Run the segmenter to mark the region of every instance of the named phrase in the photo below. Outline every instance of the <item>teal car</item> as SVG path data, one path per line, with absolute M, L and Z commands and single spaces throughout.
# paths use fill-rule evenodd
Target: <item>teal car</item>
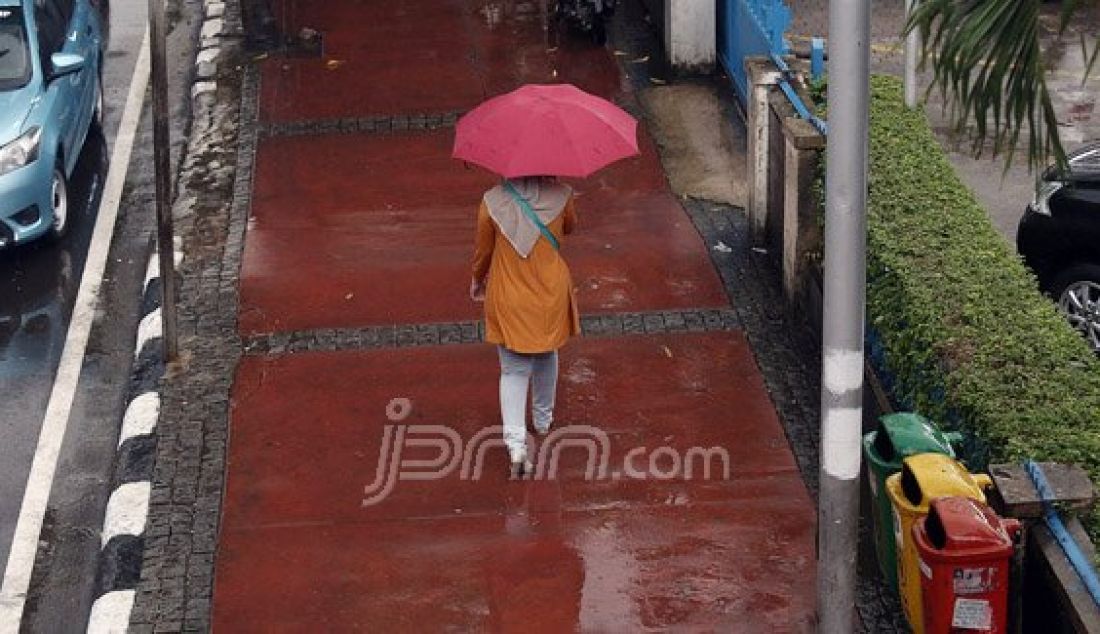
M 102 69 L 108 37 L 109 14 L 107 0 L 0 0 L 0 249 L 46 236 L 57 238 L 65 234 L 71 222 L 68 183 L 92 125 L 101 122 L 103 111 Z

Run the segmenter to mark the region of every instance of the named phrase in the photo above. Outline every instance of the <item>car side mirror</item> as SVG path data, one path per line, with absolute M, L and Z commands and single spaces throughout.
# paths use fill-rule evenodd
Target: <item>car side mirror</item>
M 75 54 L 58 52 L 53 54 L 50 59 L 52 69 L 51 80 L 64 76 L 78 72 L 85 66 L 85 60 L 83 56 Z

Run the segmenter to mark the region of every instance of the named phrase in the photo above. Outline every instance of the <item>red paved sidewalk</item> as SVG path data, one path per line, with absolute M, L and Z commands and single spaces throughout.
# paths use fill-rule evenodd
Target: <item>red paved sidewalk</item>
M 496 351 L 484 344 L 246 356 L 234 384 L 227 486 L 216 565 L 213 623 L 221 631 L 626 631 L 659 630 L 766 632 L 810 631 L 814 594 L 814 511 L 745 338 L 736 331 L 582 338 L 563 349 L 557 424 L 592 426 L 607 444 L 605 477 L 586 478 L 586 451 L 562 450 L 556 479 L 510 483 L 503 448 L 488 449 L 480 478 L 462 478 L 461 469 L 438 481 L 401 481 L 376 505 L 361 503 L 378 474 L 392 399 L 410 399 L 413 412 L 397 426 L 444 425 L 470 447 L 481 430 L 498 424 Z M 244 335 L 350 327 L 442 323 L 476 319 L 479 310 L 465 298 L 477 200 L 494 177 L 449 160 L 452 129 L 368 134 L 267 136 L 260 142 L 242 274 L 240 328 Z M 261 122 L 300 122 L 318 119 L 442 113 L 469 109 L 487 97 L 528 82 L 569 81 L 618 101 L 630 101 L 611 53 L 580 41 L 548 50 L 537 14 L 513 13 L 520 4 L 459 0 L 330 0 L 310 3 L 285 0 L 276 11 L 324 33 L 326 60 L 268 58 L 262 62 Z M 580 232 L 565 245 L 585 315 L 729 307 L 703 242 L 668 188 L 653 143 L 643 131 L 643 154 L 575 185 L 579 191 Z M 723 448 L 729 455 L 729 475 L 685 477 L 690 451 L 695 448 Z M 439 451 L 406 442 L 404 459 L 430 459 Z M 653 461 L 649 477 L 629 473 Z M 503 8 L 499 20 L 487 6 Z

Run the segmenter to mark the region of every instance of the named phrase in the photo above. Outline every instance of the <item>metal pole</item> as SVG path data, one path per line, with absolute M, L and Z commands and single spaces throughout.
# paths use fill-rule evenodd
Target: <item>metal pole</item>
M 824 634 L 847 634 L 854 631 L 857 567 L 860 456 L 861 448 L 865 299 L 866 192 L 868 168 L 870 0 L 831 0 L 829 4 L 829 39 L 828 84 L 829 128 L 827 151 L 822 377 L 821 407 L 822 419 L 818 556 L 818 631 Z
M 917 69 L 920 46 L 920 34 L 917 29 L 913 29 L 907 34 L 905 46 L 905 66 L 904 79 L 905 101 L 908 108 L 915 108 L 918 101 L 918 90 Z M 912 14 L 914 8 L 915 0 L 906 0 L 906 16 L 907 20 Z
M 157 224 L 157 238 L 162 296 L 163 353 L 167 362 L 175 361 L 177 355 L 176 298 L 172 210 L 171 205 L 171 168 L 167 73 L 166 68 L 166 35 L 164 0 L 148 0 L 150 36 L 151 79 L 153 102 L 155 197 Z

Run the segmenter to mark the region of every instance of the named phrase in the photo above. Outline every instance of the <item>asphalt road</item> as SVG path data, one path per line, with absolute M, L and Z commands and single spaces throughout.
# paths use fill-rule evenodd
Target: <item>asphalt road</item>
M 144 2 L 140 0 L 116 0 L 112 4 L 111 40 L 103 78 L 107 106 L 104 130 L 91 131 L 70 184 L 75 213 L 71 232 L 58 244 L 33 244 L 0 255 L 0 384 L 4 395 L 3 412 L 4 425 L 0 428 L 0 561 L 6 561 L 27 475 L 34 453 L 43 417 L 68 328 L 68 322 L 98 209 L 111 148 L 145 28 Z
M 91 602 L 101 524 L 113 467 L 115 445 L 127 387 L 143 276 L 151 242 L 152 219 L 151 128 L 148 98 L 134 147 L 98 307 L 53 486 L 23 625 L 33 631 L 81 631 Z M 68 236 L 56 243 L 39 243 L 0 253 L 0 449 L 0 564 L 7 562 L 27 480 L 68 329 L 71 314 L 97 216 L 110 157 L 147 24 L 147 0 L 111 0 L 111 42 L 104 70 L 106 112 L 103 128 L 90 133 L 70 184 L 73 223 Z M 181 0 L 182 8 L 169 39 L 168 55 L 175 140 L 178 148 L 186 113 L 185 97 L 200 2 Z

